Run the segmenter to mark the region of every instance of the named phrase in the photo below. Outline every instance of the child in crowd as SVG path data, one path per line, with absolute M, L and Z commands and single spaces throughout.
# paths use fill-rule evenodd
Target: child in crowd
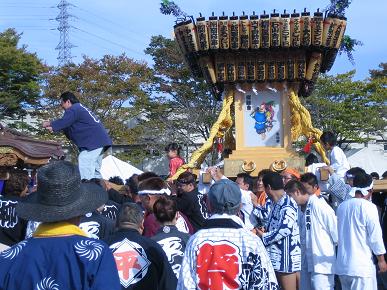
M 165 148 L 165 152 L 166 152 L 169 159 L 169 173 L 168 177 L 170 178 L 176 173 L 177 169 L 185 163 L 183 159 L 180 156 L 180 146 L 176 143 L 169 143 Z

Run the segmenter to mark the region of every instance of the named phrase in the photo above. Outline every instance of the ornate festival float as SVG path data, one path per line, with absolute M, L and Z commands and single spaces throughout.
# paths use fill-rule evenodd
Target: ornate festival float
M 39 140 L 13 130 L 4 126 L 0 122 L 0 186 L 3 180 L 7 180 L 10 174 L 17 174 L 18 170 L 16 169 L 28 169 L 30 177 L 37 168 L 48 163 L 52 159 L 63 159 L 65 155 L 60 144 L 56 142 L 46 141 Z
M 213 13 L 207 19 L 201 15 L 196 20 L 192 17 L 178 18 L 174 27 L 175 36 L 181 51 L 195 78 L 203 78 L 211 87 L 214 97 L 223 99 L 223 106 L 218 118 L 212 128 L 210 136 L 203 146 L 194 152 L 189 163 L 180 168 L 175 177 L 188 168 L 198 168 L 215 144 L 222 149 L 232 149 L 232 153 L 224 160 L 224 172 L 226 176 L 235 176 L 240 172 L 247 172 L 255 174 L 260 170 L 275 165 L 280 167 L 284 164 L 304 170 L 304 161 L 292 147 L 292 143 L 304 136 L 311 141 L 323 160 L 329 164 L 323 148 L 319 142 L 321 131 L 313 127 L 310 114 L 300 101 L 300 97 L 309 97 L 319 74 L 330 70 L 334 62 L 343 38 L 346 26 L 346 18 L 328 13 L 324 14 L 318 10 L 312 14 L 305 10 L 300 13 L 296 11 L 279 13 L 275 10 L 271 13 L 263 12 L 260 16 L 254 13 L 228 16 L 224 14 L 218 16 Z

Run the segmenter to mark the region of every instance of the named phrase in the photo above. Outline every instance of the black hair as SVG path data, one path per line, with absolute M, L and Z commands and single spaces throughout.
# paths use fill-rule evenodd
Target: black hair
M 165 148 L 165 152 L 167 152 L 167 153 L 171 151 L 177 151 L 177 155 L 181 155 L 180 154 L 181 147 L 176 143 L 172 143 L 168 144 Z
M 123 203 L 121 207 L 120 211 L 118 215 L 117 222 L 119 228 L 122 224 L 127 223 L 139 226 L 143 220 L 144 216 L 143 212 L 139 205 L 135 203 Z
M 335 146 L 337 142 L 337 139 L 334 133 L 329 131 L 324 131 L 320 137 L 321 142 L 324 144 L 326 143 L 330 145 L 331 146 Z
M 177 210 L 176 202 L 172 199 L 168 197 L 161 197 L 154 203 L 153 208 L 153 212 L 158 222 L 162 223 L 166 222 L 170 222 L 175 218 Z
M 303 194 L 308 194 L 308 193 L 305 187 L 300 181 L 296 180 L 291 180 L 286 184 L 284 190 L 285 188 L 286 193 L 293 193 L 297 190 L 298 190 Z
M 306 156 L 305 161 L 305 166 L 308 166 L 314 163 L 318 163 L 319 162 L 318 159 L 316 155 L 312 153 L 310 153 L 310 154 Z
M 9 177 L 4 183 L 3 191 L 2 191 L 4 195 L 15 196 L 20 196 L 21 193 L 25 190 L 28 185 L 29 181 L 29 177 L 27 171 L 21 170 L 13 170 L 9 172 Z
M 303 182 L 304 182 L 314 187 L 314 186 L 318 186 L 318 180 L 316 176 L 312 173 L 306 173 L 302 175 L 301 176 L 300 181 Z
M 126 179 L 125 184 L 129 189 L 130 191 L 130 193 L 137 195 L 138 193 L 138 176 L 137 174 L 133 174 L 130 178 Z
M 168 187 L 167 183 L 161 178 L 159 177 L 152 177 L 141 181 L 138 186 L 138 190 L 140 191 L 153 190 L 157 190 L 155 191 L 161 190 Z
M 237 178 L 243 178 L 243 182 L 249 186 L 248 190 L 252 191 L 253 189 L 254 184 L 254 180 L 249 174 L 245 173 L 239 173 L 238 175 L 237 173 Z
M 387 171 L 386 171 L 382 174 L 382 178 L 385 179 L 387 178 Z
M 269 169 L 262 169 L 258 174 L 257 178 L 258 176 L 258 178 L 262 177 L 262 179 L 264 175 L 268 173 L 273 172 Z
M 222 153 L 223 157 L 227 158 L 231 153 L 232 155 L 232 152 L 233 150 L 229 148 L 225 148 L 227 149 L 224 149 Z
M 124 185 L 124 182 L 120 176 L 112 176 L 114 177 L 110 177 L 108 181 L 117 185 Z
M 371 175 L 364 173 L 360 174 L 359 174 L 354 177 L 353 184 L 354 187 L 364 188 L 370 186 L 373 180 Z
M 62 93 L 60 97 L 60 99 L 64 101 L 65 102 L 69 100 L 70 100 L 71 104 L 79 103 L 79 102 L 78 98 L 71 92 L 67 91 L 63 93 Z
M 279 173 L 275 172 L 269 172 L 264 175 L 262 180 L 265 187 L 267 187 L 269 184 L 271 188 L 273 190 L 279 190 L 284 188 L 284 185 L 282 177 Z
M 179 177 L 177 179 L 177 183 L 190 184 L 196 185 L 196 180 L 197 176 L 194 174 L 190 172 L 186 171 L 179 175 Z
M 352 167 L 354 168 L 350 168 L 346 173 L 346 175 L 353 175 L 353 177 L 357 176 L 359 174 L 364 174 L 366 173 L 365 170 L 359 167 Z
M 371 177 L 378 180 L 380 177 L 378 173 L 377 172 L 373 172 L 369 174 L 371 175 Z
M 141 174 L 137 176 L 138 182 L 139 183 L 146 179 L 155 177 L 159 177 L 156 173 L 152 172 L 145 172 L 141 173 Z

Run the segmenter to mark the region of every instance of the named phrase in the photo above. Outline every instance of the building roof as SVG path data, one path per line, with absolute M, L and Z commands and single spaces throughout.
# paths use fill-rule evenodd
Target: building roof
M 37 165 L 42 165 L 47 163 L 49 159 L 53 158 L 58 159 L 62 159 L 65 155 L 60 143 L 40 140 L 21 133 L 15 130 L 6 127 L 0 124 L 0 155 L 17 156 L 18 162 L 22 162 L 26 164 Z M 4 164 L 6 159 L 10 162 L 8 158 L 0 158 L 0 166 L 9 166 L 13 164 Z M 10 158 L 13 160 L 16 158 Z

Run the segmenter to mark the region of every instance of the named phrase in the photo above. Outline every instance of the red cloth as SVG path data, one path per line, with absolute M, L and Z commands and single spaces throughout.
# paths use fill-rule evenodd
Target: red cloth
M 178 156 L 171 159 L 170 158 L 169 167 L 169 177 L 172 177 L 176 172 L 179 167 L 185 163 L 183 159 L 180 157 Z
M 151 237 L 154 236 L 160 227 L 160 225 L 156 219 L 155 215 L 152 213 L 148 213 L 150 214 L 146 214 L 144 218 L 144 228 L 143 235 L 147 237 Z
M 313 143 L 313 139 L 311 137 L 306 144 L 303 149 L 304 152 L 309 154 L 311 151 L 311 147 Z

